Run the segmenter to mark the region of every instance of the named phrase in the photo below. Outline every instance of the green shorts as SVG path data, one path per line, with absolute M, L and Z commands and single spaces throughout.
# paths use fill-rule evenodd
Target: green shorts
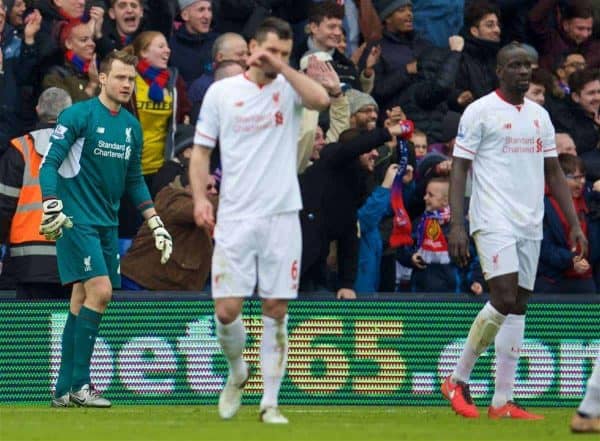
M 76 224 L 71 229 L 63 228 L 63 235 L 56 243 L 57 259 L 60 279 L 63 284 L 78 282 L 84 282 L 94 277 L 101 276 L 109 276 L 113 288 L 120 288 L 121 284 L 120 269 L 120 260 L 118 242 L 118 227 L 100 227 Z

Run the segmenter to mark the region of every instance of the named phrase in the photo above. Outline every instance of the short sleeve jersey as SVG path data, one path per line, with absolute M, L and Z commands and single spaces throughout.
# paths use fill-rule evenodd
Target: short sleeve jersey
M 141 210 L 153 206 L 149 193 L 141 175 L 140 157 L 143 140 L 139 123 L 132 114 L 122 108 L 114 114 L 95 97 L 78 103 L 64 110 L 59 116 L 57 124 L 50 138 L 50 144 L 40 170 L 40 181 L 43 197 L 56 197 L 62 200 L 65 214 L 73 217 L 74 223 L 99 226 L 118 226 L 118 212 L 121 198 L 126 189 L 136 206 Z
M 514 105 L 504 100 L 499 91 L 494 91 L 469 105 L 461 118 L 454 149 L 454 156 L 472 160 L 473 188 L 470 201 L 469 216 L 471 234 L 479 230 L 495 232 L 507 232 L 517 237 L 540 240 L 542 233 L 544 184 L 544 158 L 557 156 L 555 141 L 555 133 L 548 114 L 541 106 L 527 99 L 520 105 Z
M 221 184 L 218 213 L 218 219 L 229 220 L 256 218 L 281 213 L 300 210 L 302 206 L 296 170 L 297 158 L 297 142 L 300 128 L 302 109 L 300 97 L 281 74 L 268 85 L 260 86 L 253 82 L 243 74 L 213 83 L 205 96 L 197 123 L 194 144 L 212 148 L 219 142 L 223 176 Z

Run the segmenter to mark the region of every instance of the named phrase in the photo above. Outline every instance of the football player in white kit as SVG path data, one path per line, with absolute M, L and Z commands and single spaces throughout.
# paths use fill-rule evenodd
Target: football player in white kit
M 287 301 L 297 297 L 301 255 L 301 233 L 298 213 L 301 208 L 301 200 L 296 171 L 297 146 L 303 106 L 320 111 L 330 106 L 326 90 L 316 82 L 287 65 L 292 48 L 292 29 L 285 21 L 270 17 L 260 25 L 250 43 L 249 69 L 245 73 L 214 83 L 208 90 L 203 102 L 196 128 L 193 153 L 190 163 L 190 179 L 193 191 L 195 221 L 200 226 L 214 226 L 213 206 L 205 196 L 210 155 L 218 139 L 223 173 L 216 226 L 214 231 L 215 247 L 212 263 L 212 294 L 215 304 L 217 337 L 229 366 L 229 375 L 219 400 L 219 413 L 222 419 L 232 418 L 240 407 L 242 390 L 250 374 L 248 367 L 242 356 L 246 335 L 241 315 L 244 298 L 251 296 L 256 289 L 262 299 L 263 331 L 260 352 L 260 363 L 265 390 L 260 405 L 260 419 L 267 423 L 288 423 L 278 408 L 278 394 L 287 363 Z
M 462 116 L 456 141 L 451 174 L 450 204 L 452 213 L 448 250 L 459 265 L 465 265 L 468 258 L 469 238 L 465 229 L 464 201 L 466 176 L 472 166 L 473 186 L 469 209 L 470 231 L 476 244 L 483 272 L 490 289 L 490 300 L 480 311 L 472 325 L 460 358 L 452 374 L 444 380 L 441 390 L 456 413 L 465 417 L 475 418 L 480 415 L 470 395 L 468 383 L 471 372 L 478 358 L 491 344 L 495 343 L 496 362 L 495 391 L 488 413 L 488 418 L 540 419 L 544 417 L 526 411 L 513 401 L 513 386 L 524 334 L 527 302 L 534 286 L 542 236 L 544 183 L 548 186 L 566 216 L 570 226 L 570 239 L 573 253 L 583 257 L 587 249 L 587 243 L 576 216 L 566 180 L 557 160 L 554 129 L 547 113 L 541 106 L 525 98 L 531 76 L 531 63 L 527 52 L 517 43 L 511 43 L 500 50 L 497 57 L 497 70 L 499 89 L 470 104 Z

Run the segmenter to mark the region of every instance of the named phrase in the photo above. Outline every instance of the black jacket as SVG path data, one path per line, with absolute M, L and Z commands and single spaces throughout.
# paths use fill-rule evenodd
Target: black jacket
M 462 54 L 459 71 L 456 80 L 456 89 L 458 93 L 468 90 L 472 93 L 475 100 L 487 94 L 496 89 L 498 82 L 496 72 L 496 56 L 502 44 L 475 38 L 469 33 L 465 38 L 465 45 Z
M 333 50 L 331 65 L 338 75 L 341 83 L 347 84 L 353 88 L 360 91 L 362 89 L 360 81 L 360 74 L 354 63 L 343 54 L 336 50 Z M 308 37 L 303 42 L 294 49 L 291 59 L 291 65 L 296 68 L 299 68 L 300 60 L 309 49 L 308 44 Z
M 20 135 L 33 124 L 36 118 L 33 109 L 35 100 L 33 87 L 35 79 L 35 69 L 39 61 L 39 55 L 37 42 L 30 46 L 26 44 L 17 30 L 6 24 L 2 37 L 1 47 L 3 55 L 3 72 L 0 76 L 0 156 L 8 148 L 8 144 L 11 139 Z
M 357 159 L 360 155 L 366 153 L 390 140 L 390 135 L 388 129 L 374 129 L 346 143 L 331 143 L 324 147 L 318 160 L 299 177 L 304 209 L 299 213 L 302 227 L 303 243 L 302 270 L 303 274 L 315 264 L 323 261 L 327 254 L 329 242 L 338 240 L 339 283 L 341 288 L 353 288 L 356 275 L 358 258 L 357 211 L 367 198 L 367 173 L 359 165 Z
M 599 146 L 600 138 L 600 127 L 595 123 L 593 119 L 586 115 L 581 107 L 571 99 L 567 98 L 554 108 L 553 107 L 551 115 L 552 122 L 555 127 L 556 132 L 566 132 L 572 137 L 575 143 L 577 152 L 579 156 L 587 152 L 592 151 Z
M 420 56 L 418 62 L 420 69 L 417 79 L 399 98 L 400 105 L 409 119 L 413 120 L 415 126 L 426 133 L 430 144 L 446 141 L 442 139 L 443 128 L 442 124 L 444 117 L 448 111 L 448 99 L 454 92 L 454 86 L 462 53 L 439 48 L 432 48 Z
M 415 60 L 423 53 L 433 47 L 430 42 L 420 37 L 417 33 L 397 34 L 388 32 L 384 30 L 382 38 L 379 43 L 381 47 L 381 56 L 379 61 L 375 68 L 375 82 L 373 94 L 379 105 L 381 110 L 389 109 L 398 104 L 398 98 L 411 83 L 416 79 L 416 75 L 409 74 L 406 70 L 406 65 Z M 417 70 L 421 69 L 418 65 Z M 364 52 L 368 52 L 369 48 Z

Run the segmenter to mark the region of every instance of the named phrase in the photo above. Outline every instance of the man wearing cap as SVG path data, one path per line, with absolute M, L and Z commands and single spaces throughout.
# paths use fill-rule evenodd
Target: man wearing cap
M 432 47 L 430 42 L 416 34 L 413 27 L 413 17 L 412 2 L 408 0 L 375 0 L 374 5 L 384 26 L 383 35 L 380 43 L 381 49 L 381 57 L 375 68 L 375 84 L 373 95 L 384 109 L 390 108 L 407 86 L 415 80 L 418 69 L 416 59 L 422 53 Z
M 211 0 L 178 0 L 183 25 L 172 34 L 169 44 L 171 51 L 170 65 L 176 67 L 188 86 L 205 72 L 212 70 L 212 47 L 218 35 L 210 30 L 213 16 Z

